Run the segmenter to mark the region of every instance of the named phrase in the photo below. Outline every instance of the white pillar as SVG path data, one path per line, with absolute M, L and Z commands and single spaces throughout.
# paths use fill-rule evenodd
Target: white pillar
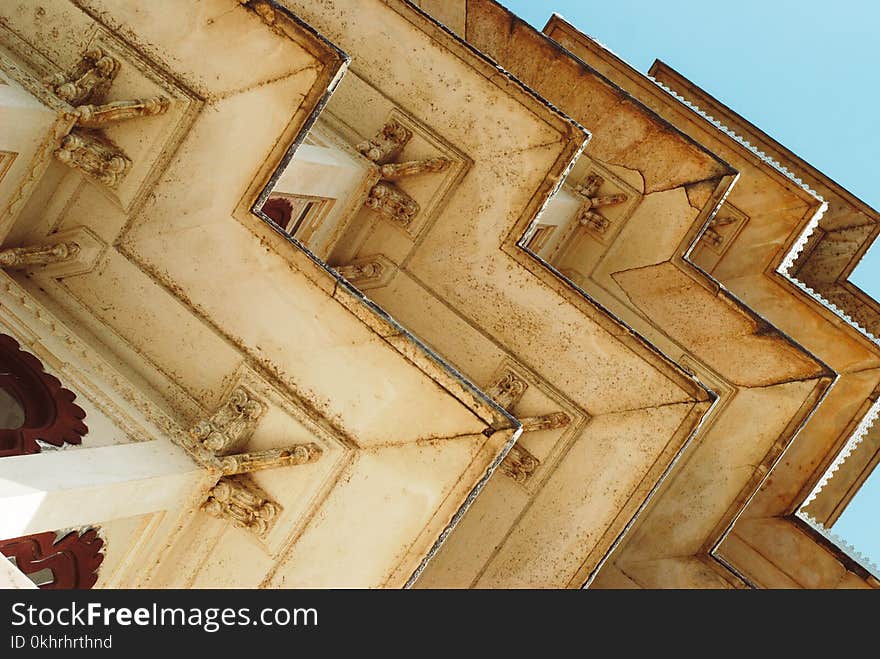
M 209 485 L 210 474 L 200 467 L 179 447 L 165 440 L 157 440 L 93 448 L 79 448 L 0 458 L 0 538 L 6 539 L 41 532 L 88 525 L 136 515 L 174 509 L 191 504 L 199 489 Z

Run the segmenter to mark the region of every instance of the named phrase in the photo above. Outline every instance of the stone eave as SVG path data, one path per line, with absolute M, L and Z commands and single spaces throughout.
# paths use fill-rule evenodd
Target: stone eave
M 576 68 L 582 76 L 601 81 L 621 101 L 631 106 L 649 122 L 662 128 L 666 133 L 685 144 L 691 149 L 702 154 L 707 158 L 717 163 L 719 170 L 716 175 L 720 177 L 737 175 L 737 170 L 718 155 L 667 120 L 654 110 L 600 71 L 591 66 L 545 33 L 538 30 L 512 12 L 495 0 L 479 0 L 491 5 L 493 10 L 504 17 L 508 24 L 508 31 L 518 30 L 534 39 L 536 43 L 528 44 L 529 48 L 546 49 L 568 65 Z
M 755 125 L 721 102 L 660 59 L 656 59 L 649 70 L 648 76 L 684 97 L 761 151 L 769 158 L 778 162 L 792 163 L 798 172 L 808 175 L 810 181 L 800 181 L 826 187 L 847 202 L 855 210 L 864 214 L 876 222 L 880 222 L 880 213 L 841 185 L 817 169 Z
M 808 186 L 815 186 L 826 195 L 830 193 L 845 204 L 844 213 L 849 209 L 877 225 L 870 236 L 841 257 L 833 287 L 839 287 L 853 295 L 860 303 L 872 309 L 880 317 L 880 307 L 874 299 L 847 279 L 880 231 L 880 213 L 821 172 L 663 62 L 656 59 L 648 74 L 658 85 L 741 145 L 759 157 L 763 165 L 779 172 L 820 200 L 829 202 Z M 809 284 L 801 280 L 798 273 L 806 268 L 817 247 L 827 237 L 826 229 L 822 226 L 826 211 L 820 208 L 791 246 L 777 270 L 784 278 L 843 321 L 845 325 L 876 343 L 878 339 L 875 331 L 870 330 L 851 317 L 846 308 L 842 308 L 830 300 L 827 285 Z M 807 180 L 807 183 L 779 162 L 790 162 Z M 835 214 L 841 211 L 835 206 Z
M 801 197 L 817 209 L 814 218 L 816 223 L 824 208 L 824 204 L 822 198 L 816 193 L 805 186 L 802 181 L 798 180 L 780 165 L 774 163 L 763 154 L 757 153 L 747 145 L 737 140 L 740 147 L 749 151 L 752 158 L 757 155 L 759 161 L 759 165 L 765 168 L 769 165 L 777 179 L 784 178 L 781 182 L 790 189 L 795 189 Z M 578 33 L 578 37 L 581 41 L 588 40 L 588 46 L 593 50 L 600 53 L 602 57 L 607 59 L 612 58 L 616 60 L 625 67 L 631 69 L 625 62 L 599 44 L 599 48 L 585 35 Z M 549 33 L 554 25 L 565 25 L 565 29 L 574 30 L 559 17 L 555 15 L 548 23 L 548 27 L 544 30 Z M 653 83 L 647 84 L 641 81 L 642 86 L 657 97 L 661 97 L 665 93 L 657 89 L 650 89 L 657 86 Z M 690 247 L 683 256 L 684 261 L 693 266 L 688 257 L 690 251 Z M 704 119 L 711 121 L 713 120 L 701 113 L 695 108 L 691 108 Z M 723 289 L 723 285 L 710 275 L 704 272 L 709 279 L 716 282 Z M 826 366 L 829 376 L 834 377 L 834 371 Z M 794 340 L 786 335 L 785 338 L 793 344 L 797 344 Z M 756 484 L 753 492 L 756 492 L 760 486 L 760 482 Z M 710 552 L 708 559 L 714 562 L 714 558 Z M 740 305 L 748 309 L 748 307 L 737 299 Z M 717 530 L 722 533 L 721 537 L 723 538 L 723 527 Z M 633 70 L 632 73 L 640 77 L 642 76 Z M 733 518 L 736 519 L 737 513 L 733 512 Z M 809 353 L 821 363 L 824 363 L 813 355 Z M 691 247 L 697 243 L 695 239 Z M 814 409 L 819 405 L 817 404 Z
M 622 75 L 645 92 L 645 96 L 639 98 L 651 98 L 658 103 L 658 107 L 670 107 L 670 97 L 678 101 L 682 108 L 691 110 L 701 123 L 709 117 L 698 108 L 690 107 L 681 99 L 674 96 L 659 83 L 637 69 L 596 39 L 580 31 L 558 14 L 552 14 L 542 31 L 552 39 L 555 32 L 562 33 L 606 62 Z M 771 165 L 768 171 L 778 178 L 785 186 L 799 193 L 809 203 L 820 205 L 822 198 L 792 174 L 784 170 L 783 166 L 774 167 L 767 158 L 740 141 L 734 140 L 747 158 L 757 162 Z M 718 128 L 710 120 L 709 125 Z

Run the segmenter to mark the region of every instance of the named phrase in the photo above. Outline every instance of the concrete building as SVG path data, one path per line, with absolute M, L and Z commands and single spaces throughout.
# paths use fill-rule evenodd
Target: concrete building
M 661 62 L 646 77 L 556 15 L 540 33 L 492 0 L 205 0 L 201 3 L 42 0 L 0 7 L 0 421 L 0 532 L 5 584 L 49 587 L 678 588 L 878 587 L 877 569 L 853 554 L 829 530 L 880 459 L 880 431 L 873 428 L 880 392 L 880 306 L 847 279 L 880 229 L 878 213 Z

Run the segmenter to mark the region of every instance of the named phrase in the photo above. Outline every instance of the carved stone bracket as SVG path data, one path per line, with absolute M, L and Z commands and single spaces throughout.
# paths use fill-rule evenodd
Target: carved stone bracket
M 738 222 L 738 218 L 732 217 L 720 217 L 716 216 L 710 220 L 702 237 L 706 242 L 714 246 L 720 246 L 724 241 L 724 237 L 716 229 Z
M 556 429 L 564 427 L 568 425 L 570 421 L 569 416 L 562 412 L 555 412 L 549 414 L 531 417 L 526 417 L 519 420 L 523 427 L 523 433 Z
M 203 510 L 215 517 L 228 520 L 237 526 L 253 531 L 258 535 L 264 535 L 269 529 L 281 510 L 278 504 L 270 500 L 253 484 L 241 478 L 224 477 L 211 489 L 207 500 L 203 505 Z
M 226 402 L 212 417 L 199 423 L 190 431 L 190 435 L 204 447 L 216 454 L 221 455 L 229 452 L 244 444 L 250 436 L 253 431 L 257 421 L 264 412 L 264 405 L 253 397 L 245 388 L 239 386 L 234 389 Z
M 250 453 L 241 453 L 222 457 L 220 463 L 221 469 L 224 475 L 233 475 L 287 466 L 300 465 L 317 461 L 321 456 L 323 452 L 321 448 L 315 444 L 310 443 L 285 448 L 273 449 Z
M 131 161 L 119 148 L 102 135 L 94 132 L 75 129 L 62 139 L 61 146 L 53 153 L 61 162 L 112 188 L 116 187 L 130 167 Z
M 365 205 L 394 221 L 405 226 L 409 225 L 419 211 L 420 207 L 414 199 L 390 181 L 380 180 L 371 189 Z
M 621 193 L 606 195 L 598 195 L 598 191 L 605 182 L 604 178 L 596 174 L 590 174 L 582 185 L 575 186 L 575 191 L 582 200 L 582 204 L 577 213 L 577 219 L 581 225 L 588 226 L 601 233 L 605 232 L 609 225 L 609 220 L 596 209 L 621 204 L 628 200 L 628 195 Z
M 170 105 L 169 100 L 161 96 L 156 98 L 119 101 L 98 105 L 80 105 L 75 108 L 74 113 L 77 125 L 86 128 L 99 128 L 107 125 L 140 117 L 157 115 L 166 112 Z
M 44 82 L 58 98 L 75 107 L 65 115 L 76 121 L 70 132 L 63 138 L 59 148 L 53 153 L 61 162 L 112 188 L 116 187 L 130 168 L 131 162 L 124 152 L 99 131 L 82 129 L 99 129 L 111 124 L 139 117 L 156 115 L 166 112 L 170 105 L 169 100 L 163 97 L 117 101 L 107 103 L 103 102 L 120 68 L 119 62 L 106 54 L 99 48 L 92 48 L 85 53 L 76 68 L 69 74 L 60 73 L 47 77 Z
M 356 150 L 372 161 L 380 165 L 391 162 L 397 156 L 412 137 L 412 132 L 392 118 L 386 123 L 378 134 L 372 138 L 357 145 Z
M 9 269 L 22 269 L 37 266 L 42 266 L 59 263 L 72 259 L 79 251 L 79 246 L 72 242 L 61 242 L 53 245 L 13 248 L 0 250 L 0 268 Z
M 487 391 L 488 395 L 509 412 L 513 413 L 513 408 L 523 397 L 529 385 L 525 380 L 511 370 L 507 370 L 502 375 Z M 516 444 L 505 457 L 499 468 L 501 472 L 512 478 L 517 482 L 522 484 L 526 483 L 541 464 L 540 460 L 533 455 L 521 444 Z M 523 418 L 519 420 L 523 428 L 523 433 L 557 429 L 567 426 L 571 420 L 569 416 L 563 412 L 554 412 L 544 415 Z
M 44 83 L 50 88 L 57 97 L 74 106 L 78 106 L 86 103 L 98 103 L 102 102 L 118 72 L 119 66 L 118 61 L 104 53 L 102 49 L 96 47 L 85 52 L 77 66 L 68 74 L 58 73 L 44 79 Z
M 379 260 L 372 260 L 359 263 L 340 266 L 336 266 L 335 269 L 342 277 L 354 283 L 360 283 L 366 281 L 378 280 L 384 273 L 384 266 Z
M 487 394 L 497 403 L 502 407 L 509 411 L 516 405 L 526 392 L 528 384 L 513 371 L 507 370 L 498 381 L 487 390 Z
M 390 180 L 394 180 L 427 173 L 433 173 L 442 171 L 448 167 L 451 162 L 446 158 L 438 157 L 423 160 L 407 161 L 399 163 L 390 163 L 379 166 L 379 172 L 383 179 Z
M 501 472 L 513 479 L 515 481 L 522 484 L 528 481 L 540 464 L 540 461 L 524 448 L 518 444 L 513 446 L 502 462 L 499 468 Z
M 356 149 L 370 160 L 379 165 L 378 171 L 381 178 L 371 189 L 365 203 L 367 207 L 404 226 L 408 226 L 419 212 L 419 204 L 408 194 L 396 185 L 392 181 L 414 176 L 442 171 L 450 165 L 450 160 L 440 157 L 396 163 L 392 161 L 398 157 L 404 147 L 412 137 L 412 132 L 394 119 L 390 119 L 378 134 L 369 140 L 357 145 Z

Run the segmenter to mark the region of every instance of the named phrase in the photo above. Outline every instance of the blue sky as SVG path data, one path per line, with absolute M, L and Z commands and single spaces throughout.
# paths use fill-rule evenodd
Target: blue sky
M 735 3 L 710 3 L 693 0 L 500 0 L 515 13 L 541 30 L 553 11 L 598 40 L 643 73 L 655 59 L 661 59 L 872 206 L 880 210 L 880 130 L 878 123 L 880 100 L 880 3 L 876 0 L 837 0 L 831 3 L 814 0 L 740 0 Z M 832 530 L 880 565 L 880 470 L 876 470 Z M 875 245 L 853 275 L 854 283 L 880 299 L 880 245 Z

